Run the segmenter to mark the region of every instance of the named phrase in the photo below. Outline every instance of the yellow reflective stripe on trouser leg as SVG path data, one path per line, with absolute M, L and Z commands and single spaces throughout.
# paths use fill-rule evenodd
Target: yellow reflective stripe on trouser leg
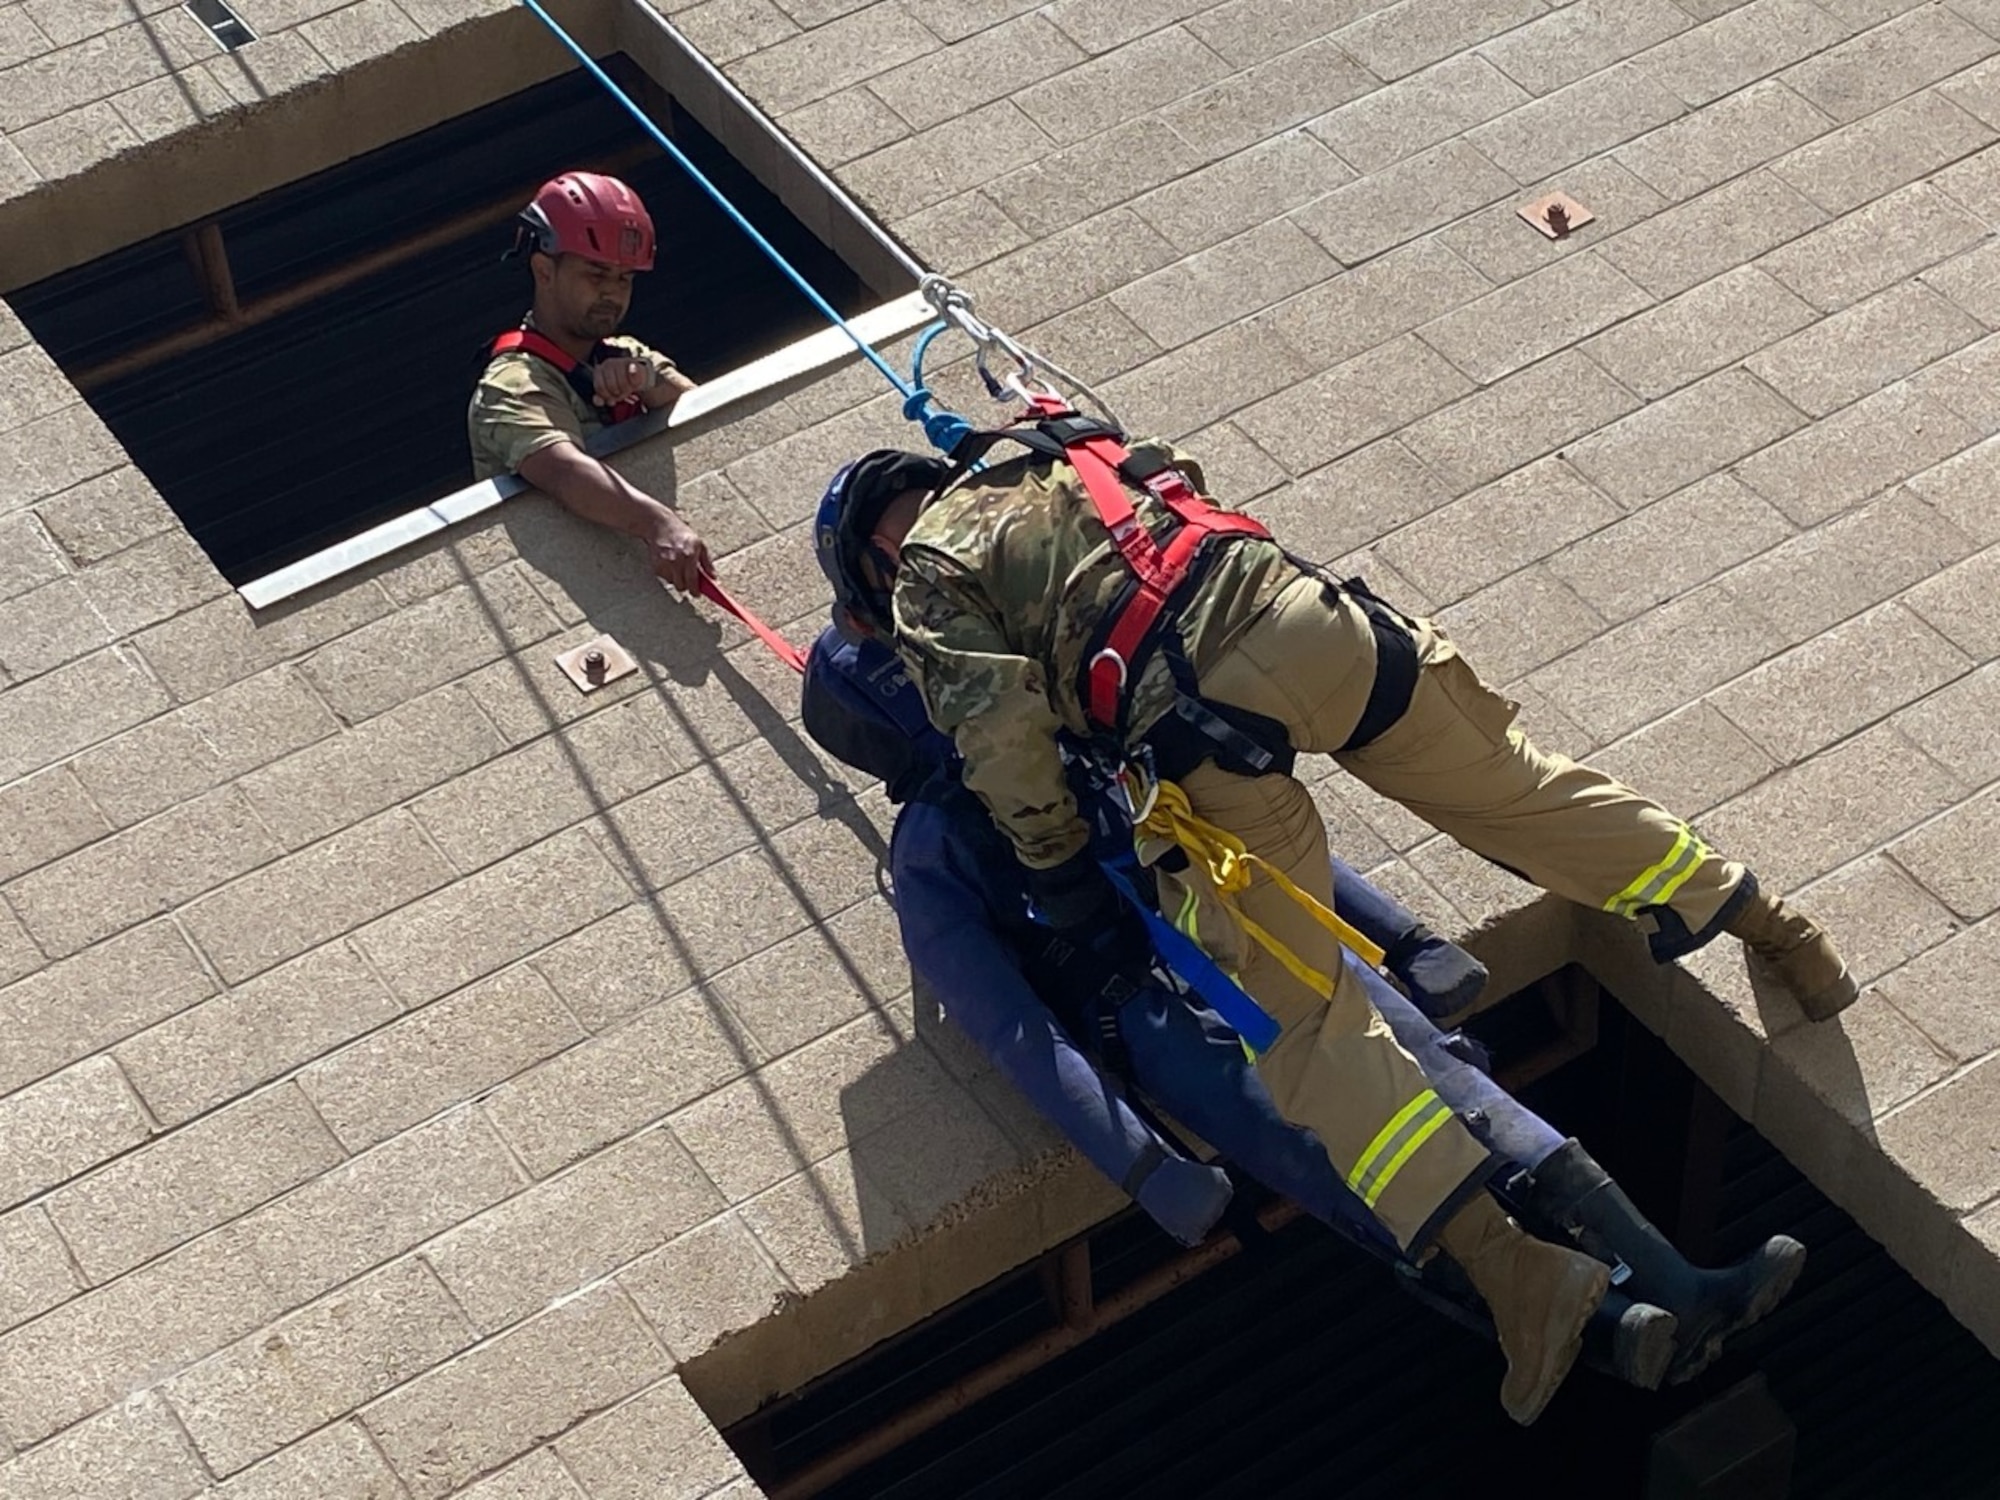
M 1434 1090 L 1426 1089 L 1399 1110 L 1372 1140 L 1346 1178 L 1347 1184 L 1372 1210 L 1408 1159 L 1453 1116 Z
M 1675 841 L 1666 857 L 1646 869 L 1621 891 L 1606 902 L 1604 909 L 1627 918 L 1634 917 L 1644 906 L 1664 904 L 1692 875 L 1711 852 L 1687 825 L 1683 824 Z

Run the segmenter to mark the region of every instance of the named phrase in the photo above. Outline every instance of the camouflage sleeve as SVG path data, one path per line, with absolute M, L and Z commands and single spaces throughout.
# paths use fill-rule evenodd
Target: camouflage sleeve
M 521 462 L 530 455 L 560 441 L 581 443 L 586 436 L 573 408 L 566 385 L 556 389 L 551 383 L 561 378 L 528 359 L 501 358 L 489 365 L 475 390 L 468 413 L 468 427 L 476 478 L 516 472 Z
M 909 548 L 903 554 L 894 596 L 897 643 L 934 723 L 953 737 L 964 762 L 963 781 L 982 801 L 1025 865 L 1043 869 L 1060 863 L 1082 848 L 1088 837 L 1065 775 L 1056 735 L 1062 724 L 1050 701 L 1041 664 L 1012 650 L 975 575 L 929 549 Z

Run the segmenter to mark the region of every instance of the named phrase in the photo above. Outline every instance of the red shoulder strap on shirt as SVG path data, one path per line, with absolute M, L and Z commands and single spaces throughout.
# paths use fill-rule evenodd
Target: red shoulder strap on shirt
M 584 400 L 594 404 L 594 385 L 584 365 L 536 329 L 522 327 L 506 331 L 496 338 L 491 349 L 491 357 L 519 350 L 545 361 L 560 371 Z M 644 402 L 635 397 L 628 397 L 609 408 L 606 417 L 608 423 L 624 422 L 645 412 Z M 603 352 L 604 345 L 599 344 L 595 352 Z

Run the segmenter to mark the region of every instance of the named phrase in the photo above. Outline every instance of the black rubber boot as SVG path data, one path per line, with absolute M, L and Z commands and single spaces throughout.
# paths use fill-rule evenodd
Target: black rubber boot
M 1677 1320 L 1672 1313 L 1651 1304 L 1636 1302 L 1615 1289 L 1607 1293 L 1584 1333 L 1584 1361 L 1641 1390 L 1657 1390 L 1664 1380 L 1676 1351 Z
M 1535 1170 L 1523 1209 L 1539 1230 L 1565 1236 L 1607 1264 L 1625 1263 L 1633 1274 L 1619 1289 L 1669 1311 L 1678 1321 L 1667 1381 L 1676 1384 L 1695 1377 L 1718 1356 L 1724 1340 L 1768 1315 L 1791 1290 L 1804 1266 L 1806 1247 L 1788 1236 L 1774 1236 L 1734 1266 L 1715 1271 L 1694 1266 L 1666 1240 L 1577 1141 L 1569 1140 Z

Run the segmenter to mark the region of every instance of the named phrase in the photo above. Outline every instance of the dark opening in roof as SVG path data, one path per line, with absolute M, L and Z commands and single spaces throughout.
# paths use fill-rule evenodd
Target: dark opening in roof
M 669 354 L 696 380 L 708 379 L 823 327 L 819 316 L 592 79 L 577 71 L 232 208 L 210 221 L 133 246 L 9 293 L 10 304 L 83 393 L 229 580 L 240 584 L 471 482 L 464 411 L 487 344 L 518 321 L 529 300 L 526 265 L 499 259 L 512 240 L 511 215 L 544 179 L 570 167 L 600 168 L 625 177 L 646 201 L 659 231 L 658 269 L 640 279 L 626 330 Z M 881 300 L 710 135 L 621 56 L 606 64 L 665 123 L 679 145 L 844 315 Z

